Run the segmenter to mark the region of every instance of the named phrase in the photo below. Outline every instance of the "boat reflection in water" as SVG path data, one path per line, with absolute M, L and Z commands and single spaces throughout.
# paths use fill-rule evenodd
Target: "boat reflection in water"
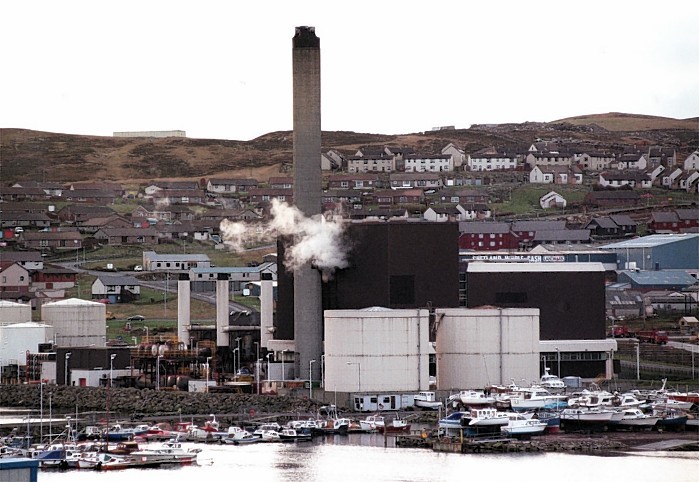
M 656 481 L 662 479 L 684 482 L 696 480 L 696 468 L 699 464 L 699 452 L 647 452 L 616 456 L 596 456 L 568 453 L 505 454 L 462 454 L 438 453 L 428 449 L 395 448 L 394 437 L 374 433 L 368 434 L 330 435 L 314 438 L 312 442 L 277 444 L 264 443 L 233 445 L 225 444 L 182 444 L 188 447 L 199 447 L 198 465 L 181 467 L 173 470 L 157 469 L 130 469 L 96 474 L 91 471 L 41 472 L 40 482 L 123 481 L 125 477 L 135 477 L 152 482 L 190 482 L 194 480 L 231 480 L 232 475 L 236 480 L 277 481 L 354 481 L 358 480 L 377 481 L 443 481 L 462 480 L 465 474 L 491 474 L 495 463 L 499 474 L 517 474 L 517 482 L 542 481 L 541 467 L 543 463 L 549 473 L 565 474 L 566 481 L 589 481 L 589 468 L 611 480 Z

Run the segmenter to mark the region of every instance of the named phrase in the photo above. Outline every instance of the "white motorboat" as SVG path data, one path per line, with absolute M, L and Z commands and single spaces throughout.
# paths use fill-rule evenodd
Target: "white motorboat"
M 420 391 L 414 398 L 415 406 L 424 409 L 438 410 L 442 405 L 441 401 L 436 400 L 436 396 L 435 392 L 429 391 Z
M 311 434 L 308 432 L 297 431 L 296 429 L 287 427 L 282 429 L 278 434 L 281 441 L 310 441 L 312 438 Z
M 511 412 L 506 414 L 508 418 L 508 423 L 500 428 L 501 432 L 510 436 L 525 436 L 538 435 L 543 433 L 548 425 L 546 421 L 527 417 L 520 413 Z
M 136 461 L 138 465 L 145 465 L 156 466 L 166 464 L 173 464 L 186 465 L 196 463 L 198 454 L 202 449 L 185 449 L 180 442 L 165 442 L 160 444 L 135 451 L 130 454 Z
M 385 424 L 385 420 L 383 416 L 379 415 L 369 415 L 364 419 L 359 421 L 361 430 L 368 432 L 375 432 L 379 430 L 379 426 L 383 426 Z
M 561 411 L 560 416 L 562 422 L 570 422 L 597 423 L 607 423 L 611 421 L 616 411 L 607 409 L 595 408 L 591 409 L 585 408 L 567 408 Z
M 519 390 L 519 396 L 512 396 L 510 399 L 511 408 L 516 411 L 528 411 L 540 409 L 555 409 L 567 406 L 567 396 L 563 395 L 558 395 L 550 393 L 547 389 L 539 386 L 526 387 Z
M 565 389 L 565 383 L 556 375 L 550 374 L 550 368 L 545 367 L 545 373 L 541 376 L 540 381 L 540 385 L 545 388 L 549 389 L 560 390 Z
M 249 443 L 256 442 L 261 440 L 261 436 L 255 435 L 246 430 L 236 426 L 229 426 L 226 436 L 222 437 L 221 439 L 224 443 L 231 444 L 235 445 L 243 443 Z
M 491 396 L 486 395 L 483 390 L 461 390 L 457 396 L 453 395 L 449 398 L 452 400 L 457 400 L 465 406 L 471 407 L 475 407 L 491 405 L 495 404 L 495 398 Z
M 495 408 L 484 407 L 486 408 L 478 408 L 471 409 L 467 416 L 465 417 L 468 421 L 467 425 L 472 427 L 495 426 L 502 426 L 508 424 L 509 418 L 506 413 L 497 411 Z
M 623 415 L 618 425 L 622 427 L 639 428 L 653 428 L 661 417 L 656 415 L 649 415 L 637 408 L 631 408 L 623 410 Z
M 676 400 L 669 398 L 665 398 L 665 399 L 657 401 L 651 404 L 651 408 L 654 410 L 690 410 L 694 403 L 690 401 L 682 401 Z

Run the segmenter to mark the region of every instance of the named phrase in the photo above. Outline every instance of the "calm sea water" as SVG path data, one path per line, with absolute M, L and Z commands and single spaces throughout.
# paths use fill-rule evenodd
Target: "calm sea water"
M 75 471 L 61 472 L 42 471 L 39 475 L 39 482 L 76 482 L 83 481 L 114 482 L 135 481 L 203 482 L 245 480 L 250 481 L 347 481 L 361 482 L 376 481 L 465 481 L 476 477 L 485 481 L 515 480 L 519 482 L 559 480 L 572 481 L 608 480 L 694 482 L 699 480 L 699 452 L 672 453 L 668 452 L 654 452 L 604 456 L 554 453 L 489 455 L 481 454 L 456 454 L 436 453 L 428 449 L 397 448 L 383 445 L 383 436 L 375 434 L 352 434 L 348 436 L 331 436 L 304 443 L 261 443 L 241 446 L 185 444 L 202 448 L 198 466 L 164 469 L 132 469 L 110 472 Z

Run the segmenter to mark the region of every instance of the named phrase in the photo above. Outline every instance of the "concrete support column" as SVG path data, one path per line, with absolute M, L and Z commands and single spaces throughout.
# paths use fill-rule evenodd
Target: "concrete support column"
M 273 323 L 273 312 L 274 300 L 272 273 L 261 273 L 261 280 L 260 307 L 260 346 L 270 349 L 268 342 L 274 338 L 273 334 L 274 330 Z
M 216 323 L 217 331 L 216 342 L 218 347 L 225 347 L 229 346 L 229 335 L 227 331 L 225 331 L 229 325 L 229 292 L 230 282 L 227 274 L 219 272 L 216 283 Z
M 189 277 L 187 273 L 180 273 L 178 281 L 178 297 L 177 301 L 178 307 L 178 339 L 188 347 L 190 341 L 189 336 L 189 329 L 191 322 L 191 287 Z

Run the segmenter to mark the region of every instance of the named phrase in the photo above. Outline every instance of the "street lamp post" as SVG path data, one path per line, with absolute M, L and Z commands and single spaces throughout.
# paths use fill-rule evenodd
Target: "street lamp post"
M 270 357 L 273 356 L 273 353 L 271 352 L 266 355 L 267 361 L 267 370 L 266 377 L 268 381 L 271 379 L 270 374 L 271 374 L 270 369 Z
M 312 373 L 312 366 L 316 361 L 317 360 L 313 359 L 309 361 L 309 400 L 312 399 L 312 386 L 313 382 Z
M 161 355 L 156 356 L 156 390 L 159 391 L 160 387 L 160 363 Z
M 235 339 L 237 347 L 237 352 L 238 350 L 237 357 L 238 370 L 242 369 L 241 368 L 240 357 L 241 356 L 240 351 L 240 343 L 241 337 L 236 337 Z
M 206 360 L 206 393 L 209 393 L 209 381 L 210 365 L 210 361 L 212 357 L 207 357 Z
M 44 441 L 43 440 L 43 391 L 44 381 L 40 379 L 40 442 Z
M 359 362 L 346 362 L 348 366 L 349 365 L 357 365 L 358 367 L 358 392 L 362 393 L 361 392 L 361 363 Z
M 69 369 L 69 360 L 71 356 L 71 352 L 67 352 L 65 355 L 65 364 L 64 368 L 65 372 L 65 380 L 64 384 L 68 387 Z
M 640 342 L 636 342 L 636 364 L 637 380 L 640 380 Z
M 111 387 L 113 383 L 113 362 L 116 357 L 116 354 L 111 354 L 110 357 L 110 373 L 109 386 Z
M 233 353 L 233 365 L 234 371 L 233 369 L 234 375 L 234 376 L 237 375 L 236 362 L 236 352 L 240 351 L 237 349 L 239 348 L 234 348 Z

